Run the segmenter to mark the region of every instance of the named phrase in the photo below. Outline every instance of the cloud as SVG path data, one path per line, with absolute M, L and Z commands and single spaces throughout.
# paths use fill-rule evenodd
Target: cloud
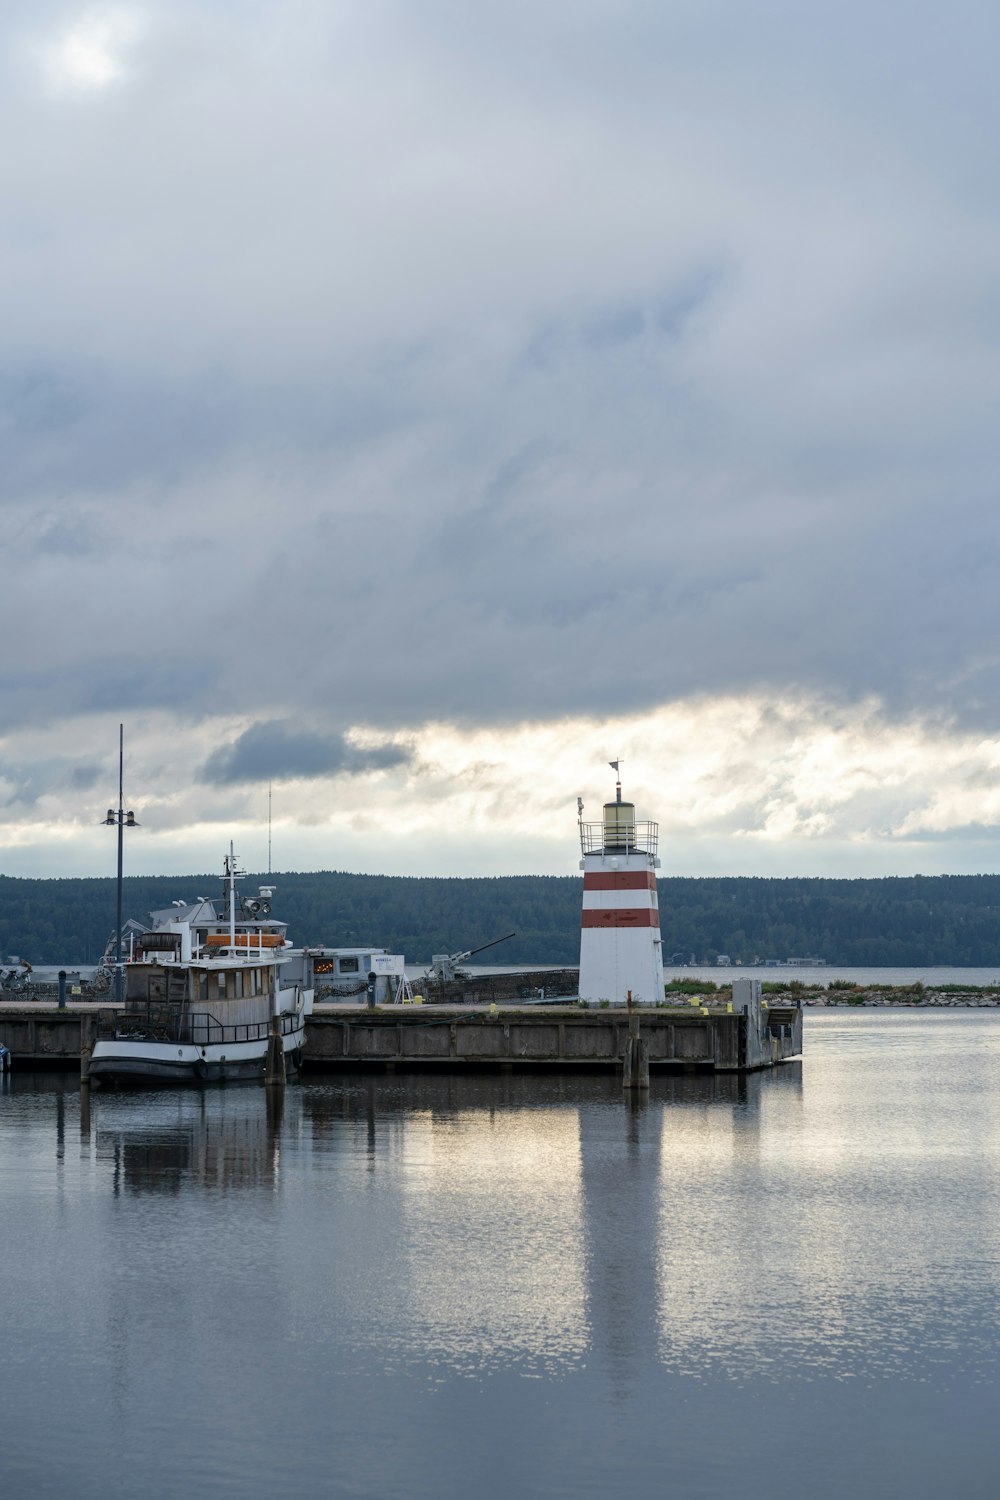
M 844 706 L 812 698 L 696 698 L 646 714 L 537 719 L 514 726 L 468 726 L 453 722 L 419 723 L 395 741 L 363 723 L 332 733 L 291 721 L 181 723 L 172 710 L 157 710 L 126 726 L 125 794 L 142 828 L 130 844 L 133 871 L 212 869 L 232 838 L 250 868 L 267 867 L 267 829 L 273 813 L 275 868 L 340 868 L 416 874 L 574 873 L 577 863 L 576 796 L 585 798 L 585 817 L 596 820 L 615 783 L 606 761 L 620 758 L 626 795 L 660 825 L 660 853 L 665 873 L 837 874 L 963 871 L 981 868 L 992 838 L 1000 836 L 1000 737 L 965 733 L 952 723 L 893 719 L 875 699 Z M 0 747 L 0 800 L 4 805 L 6 873 L 101 872 L 108 861 L 104 812 L 117 792 L 117 727 L 95 716 L 7 736 Z
M 0 756 L 0 805 L 10 817 L 35 817 L 40 804 L 45 803 L 72 807 L 74 801 L 78 804 L 96 785 L 100 775 L 100 767 L 86 758 L 74 761 L 70 755 L 59 754 L 31 759 L 17 759 Z
M 135 11 L 117 7 L 97 7 L 85 11 L 47 43 L 39 46 L 37 51 L 48 86 L 55 93 L 95 94 L 101 92 L 123 77 L 128 48 L 140 29 L 140 17 Z
M 364 746 L 351 743 L 342 735 L 295 730 L 278 721 L 255 723 L 230 743 L 215 750 L 205 763 L 201 772 L 202 779 L 214 785 L 229 785 L 276 780 L 326 778 L 345 774 L 354 776 L 404 766 L 410 762 L 411 753 L 406 747 L 392 743 Z
M 352 775 L 369 754 L 344 726 L 362 726 L 381 745 L 415 744 L 444 722 L 463 735 L 518 735 L 525 724 L 655 721 L 695 703 L 813 703 L 863 720 L 876 701 L 887 732 L 922 723 L 959 748 L 1000 731 L 996 408 L 1000 391 L 1000 216 L 993 191 L 1000 110 L 990 66 L 1000 34 L 995 8 L 962 0 L 946 28 L 930 7 L 840 5 L 817 16 L 768 0 L 748 12 L 732 0 L 594 3 L 374 6 L 146 0 L 140 9 L 15 0 L 0 21 L 0 131 L 20 144 L 0 168 L 5 210 L 0 256 L 0 514 L 6 555 L 0 629 L 17 644 L 0 677 L 8 730 L 27 737 L 97 716 L 158 724 L 182 757 L 171 818 L 204 797 L 201 773 L 238 790 L 260 777 Z M 820 806 L 783 823 L 766 798 L 737 825 L 793 831 L 837 816 Z

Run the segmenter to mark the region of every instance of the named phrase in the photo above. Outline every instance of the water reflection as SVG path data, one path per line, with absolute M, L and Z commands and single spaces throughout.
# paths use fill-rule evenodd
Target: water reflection
M 379 1076 L 312 1079 L 288 1091 L 280 1118 L 261 1089 L 84 1097 L 77 1081 L 15 1074 L 0 1097 L 0 1251 L 16 1292 L 4 1304 L 4 1480 L 11 1494 L 218 1496 L 237 1493 L 261 1500 L 309 1492 L 418 1500 L 465 1495 L 655 1493 L 665 1479 L 681 1494 L 792 1500 L 811 1489 L 869 1497 L 991 1494 L 995 1488 L 994 1391 L 1000 1336 L 1000 1018 L 907 1018 L 812 1016 L 805 1063 L 749 1078 L 655 1077 L 647 1101 L 626 1102 L 616 1078 Z
M 997 1140 L 997 1056 L 938 1048 L 932 1073 L 908 1055 L 899 1031 L 886 1035 L 894 1063 L 859 1031 L 845 1045 L 834 1022 L 807 1062 L 752 1076 L 654 1075 L 648 1099 L 631 1102 L 613 1077 L 372 1075 L 307 1080 L 287 1092 L 282 1110 L 264 1089 L 86 1096 L 54 1089 L 47 1146 L 63 1191 L 75 1098 L 79 1098 L 80 1172 L 91 1164 L 110 1198 L 173 1203 L 191 1243 L 234 1223 L 233 1201 L 244 1196 L 247 1232 L 272 1242 L 275 1264 L 295 1269 L 281 1284 L 282 1316 L 307 1347 L 335 1330 L 338 1359 L 476 1375 L 505 1368 L 553 1376 L 600 1362 L 621 1400 L 651 1364 L 696 1379 L 833 1375 L 837 1378 L 912 1373 L 916 1340 L 922 1370 L 948 1362 L 957 1336 L 973 1364 L 991 1362 L 998 1334 L 1000 1186 L 989 1162 Z M 971 1141 L 960 1100 L 975 1108 L 979 1134 Z M 257 1250 L 250 1242 L 234 1253 L 250 1262 Z
M 811 1069 L 805 1090 L 801 1063 L 750 1087 L 750 1095 L 729 1122 L 707 1107 L 664 1115 L 658 1311 L 661 1362 L 700 1381 L 718 1370 L 739 1378 L 900 1378 L 923 1381 L 932 1368 L 950 1365 L 959 1345 L 969 1368 L 993 1367 L 998 1334 L 995 1188 L 986 1194 L 972 1185 L 983 1176 L 967 1134 L 956 1133 L 926 1094 L 914 1090 L 914 1071 L 901 1060 L 895 1068 L 876 1050 L 865 1062 L 848 1051 Z M 955 1073 L 942 1054 L 929 1055 L 928 1089 L 975 1108 L 977 1062 L 967 1054 Z
M 264 1187 L 274 1190 L 280 1175 L 281 1095 L 258 1088 L 150 1092 L 146 1094 L 104 1093 L 92 1102 L 87 1088 L 81 1090 L 81 1134 L 90 1132 L 92 1119 L 95 1123 L 96 1160 L 110 1165 L 112 1193 L 177 1195 L 195 1188 L 215 1192 Z
M 81 1142 L 93 1131 L 95 1160 L 108 1169 L 111 1194 L 166 1197 L 282 1189 L 282 1160 L 295 1159 L 292 1214 L 300 1216 L 303 1281 L 288 1288 L 289 1314 L 306 1340 L 333 1323 L 345 1350 L 375 1351 L 390 1365 L 420 1365 L 475 1373 L 505 1365 L 547 1373 L 581 1367 L 596 1354 L 613 1371 L 619 1396 L 628 1395 L 630 1377 L 652 1359 L 685 1366 L 701 1361 L 722 1341 L 730 1352 L 761 1331 L 741 1313 L 770 1247 L 735 1229 L 741 1215 L 718 1214 L 726 1199 L 752 1194 L 771 1146 L 762 1145 L 762 1119 L 787 1142 L 802 1111 L 802 1069 L 794 1064 L 773 1074 L 655 1076 L 648 1099 L 624 1098 L 617 1079 L 365 1075 L 345 1080 L 310 1081 L 288 1091 L 283 1107 L 259 1089 L 103 1095 L 81 1102 Z
M 472 1373 L 506 1364 L 552 1372 L 582 1366 L 596 1352 L 624 1373 L 658 1354 L 663 1262 L 664 1161 L 688 1136 L 708 1156 L 725 1140 L 728 1160 L 758 1148 L 761 1098 L 773 1095 L 794 1109 L 802 1099 L 801 1068 L 770 1075 L 655 1077 L 648 1102 L 627 1101 L 616 1078 L 369 1076 L 344 1083 L 310 1082 L 296 1097 L 311 1138 L 311 1167 L 318 1206 L 334 1195 L 324 1253 L 310 1268 L 325 1304 L 355 1347 L 378 1350 L 403 1366 L 415 1360 Z M 667 1260 L 678 1253 L 667 1231 Z
M 335 1193 L 338 1211 L 330 1217 L 327 1263 L 315 1266 L 316 1281 L 329 1298 L 330 1308 L 348 1305 L 347 1334 L 359 1347 L 378 1349 L 403 1366 L 413 1361 L 472 1372 L 506 1361 L 547 1370 L 580 1359 L 587 1345 L 577 1101 L 561 1079 L 490 1078 L 369 1076 L 343 1085 L 312 1082 L 302 1092 L 302 1112 L 312 1127 L 312 1143 L 326 1145 L 330 1170 L 317 1182 L 318 1202 Z

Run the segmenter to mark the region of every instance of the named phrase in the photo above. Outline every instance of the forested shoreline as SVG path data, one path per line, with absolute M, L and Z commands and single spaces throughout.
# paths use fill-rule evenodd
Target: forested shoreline
M 663 949 L 666 967 L 675 955 L 704 964 L 725 953 L 734 961 L 810 956 L 834 965 L 1000 965 L 1000 874 L 859 879 L 714 877 L 669 877 L 659 880 Z M 263 880 L 276 885 L 275 914 L 287 921 L 295 943 L 379 946 L 421 964 L 435 952 L 470 949 L 512 930 L 517 937 L 491 951 L 488 959 L 501 963 L 575 964 L 579 956 L 580 877 L 519 876 L 464 878 L 378 876 L 325 871 L 249 875 L 242 886 L 248 894 Z M 115 922 L 114 878 L 32 879 L 0 875 L 0 954 L 17 954 L 35 964 L 97 962 Z M 220 893 L 218 875 L 125 878 L 123 914 L 145 922 L 151 909 Z

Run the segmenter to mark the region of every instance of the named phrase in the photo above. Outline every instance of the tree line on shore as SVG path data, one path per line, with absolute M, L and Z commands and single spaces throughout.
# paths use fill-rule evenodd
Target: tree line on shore
M 838 965 L 1000 965 L 1000 874 L 861 879 L 717 877 L 668 877 L 658 881 L 665 970 L 682 961 L 712 962 L 722 953 L 739 962 L 810 955 Z M 461 878 L 377 876 L 325 871 L 247 877 L 242 886 L 247 895 L 262 881 L 277 886 L 273 912 L 287 923 L 294 943 L 377 947 L 405 955 L 410 963 L 427 962 L 433 953 L 471 949 L 513 930 L 518 936 L 482 955 L 481 961 L 510 964 L 573 964 L 578 962 L 581 894 L 580 877 L 521 876 Z M 116 896 L 114 878 L 32 879 L 0 875 L 0 956 L 19 955 L 34 964 L 96 964 L 114 925 Z M 123 884 L 123 914 L 145 922 L 150 910 L 219 893 L 218 876 L 127 877 Z

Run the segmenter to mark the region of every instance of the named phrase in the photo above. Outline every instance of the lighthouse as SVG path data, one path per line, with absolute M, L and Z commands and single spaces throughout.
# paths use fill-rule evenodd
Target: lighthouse
M 616 774 L 616 800 L 604 804 L 601 823 L 584 822 L 582 800 L 578 800 L 583 879 L 579 994 L 582 1000 L 624 1005 L 629 991 L 636 1003 L 659 1004 L 664 998 L 660 924 L 656 883 L 658 824 L 650 821 L 636 822 L 634 804 L 622 800 L 618 761 L 609 763 Z

